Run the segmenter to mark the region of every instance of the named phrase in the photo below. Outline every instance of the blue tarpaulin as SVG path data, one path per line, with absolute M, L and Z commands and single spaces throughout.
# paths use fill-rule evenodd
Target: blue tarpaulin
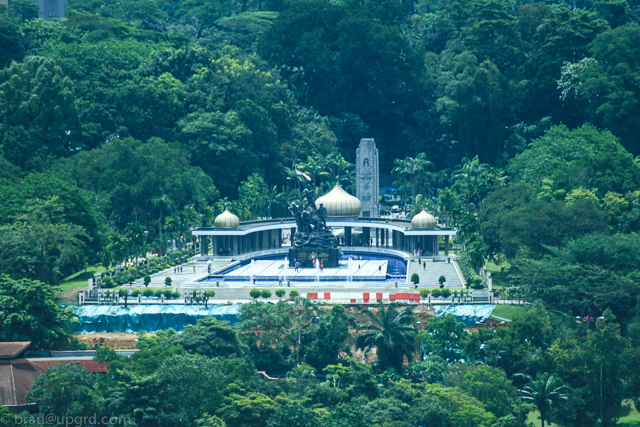
M 477 323 L 484 322 L 489 317 L 496 306 L 494 305 L 436 305 L 434 307 L 437 317 L 439 318 L 450 314 L 454 316 L 458 322 L 465 323 L 469 327 L 473 326 Z
M 205 309 L 203 306 L 187 305 L 137 305 L 128 307 L 104 305 L 87 305 L 73 307 L 74 311 L 78 314 L 80 325 L 73 325 L 72 328 L 78 333 L 113 332 L 125 331 L 129 333 L 150 332 L 172 328 L 177 331 L 182 331 L 186 325 L 196 324 L 197 319 L 209 316 L 221 320 L 228 321 L 233 325 L 239 320 L 241 305 L 213 305 Z

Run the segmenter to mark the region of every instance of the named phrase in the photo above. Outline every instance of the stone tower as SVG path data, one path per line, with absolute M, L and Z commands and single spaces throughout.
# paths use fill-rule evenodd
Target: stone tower
M 373 139 L 362 139 L 356 152 L 356 196 L 362 204 L 361 217 L 380 217 L 379 196 L 379 166 L 378 151 Z

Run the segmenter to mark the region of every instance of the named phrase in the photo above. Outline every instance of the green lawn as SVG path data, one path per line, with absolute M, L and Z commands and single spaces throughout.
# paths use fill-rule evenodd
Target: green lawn
M 624 401 L 621 415 L 622 415 L 617 424 L 618 427 L 640 427 L 640 413 L 638 413 L 631 401 Z M 533 423 L 534 427 L 540 427 L 541 425 L 539 411 L 533 411 L 528 414 L 528 419 L 526 420 L 530 423 Z M 559 427 L 556 423 L 549 423 L 545 422 L 545 427 Z
M 539 427 L 541 426 L 540 413 L 537 411 L 533 411 L 528 414 L 527 420 L 528 422 L 533 424 L 534 427 Z M 558 424 L 552 423 L 548 423 L 545 419 L 545 427 L 559 427 Z
M 621 416 L 619 420 L 617 425 L 621 427 L 640 427 L 640 413 L 636 410 L 635 406 L 632 401 L 625 401 L 621 412 Z
M 494 310 L 493 309 L 492 315 L 512 320 L 516 314 L 524 313 L 532 307 L 529 305 L 518 305 L 502 304 L 498 304 Z
M 487 262 L 486 264 L 486 268 L 487 270 L 492 272 L 492 274 L 501 272 L 503 267 L 505 269 L 503 270 L 508 270 L 510 268 L 510 264 L 506 261 L 504 261 L 498 265 L 492 262 Z
M 87 287 L 89 278 L 92 278 L 94 273 L 107 271 L 104 267 L 100 266 L 91 266 L 93 267 L 88 267 L 86 271 L 82 270 L 64 279 L 59 286 L 61 288 L 61 292 L 75 288 L 80 286 Z
M 500 289 L 504 288 L 504 284 L 502 279 L 504 275 L 506 275 L 510 267 L 510 265 L 507 261 L 503 261 L 498 264 L 492 262 L 488 262 L 485 266 L 487 270 L 491 272 L 493 287 L 495 289 Z

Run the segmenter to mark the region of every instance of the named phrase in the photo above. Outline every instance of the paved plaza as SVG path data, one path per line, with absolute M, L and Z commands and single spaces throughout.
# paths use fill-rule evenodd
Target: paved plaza
M 165 277 L 171 277 L 173 290 L 183 291 L 187 289 L 215 290 L 216 295 L 209 303 L 245 302 L 250 300 L 249 292 L 252 288 L 269 289 L 274 296 L 269 301 L 277 301 L 275 289 L 296 290 L 301 294 L 324 292 L 386 292 L 390 293 L 403 292 L 415 292 L 416 287 L 405 278 L 387 279 L 387 260 L 363 260 L 343 261 L 342 269 L 301 269 L 297 272 L 292 268 L 284 268 L 284 260 L 259 260 L 240 267 L 229 273 L 227 280 L 222 280 L 217 272 L 233 263 L 233 259 L 216 259 L 211 262 L 212 277 L 209 277 L 208 262 L 190 262 L 182 265 L 182 273 L 177 269 L 171 268 L 152 275 L 150 287 L 155 288 L 164 287 Z M 419 265 L 417 260 L 411 260 L 408 266 L 408 278 L 416 271 L 420 277 L 418 288 L 438 288 L 438 277 L 443 274 L 446 278 L 445 286 L 452 289 L 463 287 L 453 263 L 434 262 L 424 259 Z M 145 288 L 141 279 L 133 283 L 132 288 Z

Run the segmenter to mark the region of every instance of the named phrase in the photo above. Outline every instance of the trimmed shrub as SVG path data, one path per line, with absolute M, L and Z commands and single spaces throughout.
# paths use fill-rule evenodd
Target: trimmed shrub
M 261 290 L 257 288 L 254 288 L 250 290 L 249 294 L 252 298 L 256 299 L 260 297 L 262 294 Z
M 411 276 L 411 282 L 414 284 L 418 284 L 419 282 L 419 275 L 417 273 L 413 273 Z
M 282 298 L 286 293 L 287 292 L 283 289 L 277 289 L 275 292 L 275 293 L 278 298 Z
M 136 298 L 141 294 L 141 290 L 137 289 L 136 289 L 132 291 L 131 296 L 132 297 Z
M 155 291 L 154 290 L 149 288 L 144 288 L 146 289 L 142 290 L 142 295 L 145 297 L 149 297 L 154 295 L 155 293 Z
M 431 292 L 427 289 L 420 289 L 419 294 L 420 294 L 420 298 L 425 299 L 427 299 L 430 293 Z
M 159 299 L 163 294 L 164 290 L 163 289 L 159 289 L 154 292 L 154 296 L 158 297 Z
M 172 281 L 171 277 L 166 277 L 164 282 L 165 282 L 166 287 L 167 286 L 171 286 L 172 282 Z
M 439 298 L 441 296 L 442 292 L 440 289 L 436 289 L 432 291 L 431 294 L 433 298 Z
M 206 290 L 205 293 L 205 295 L 211 298 L 215 297 L 215 293 L 216 294 L 214 290 Z
M 299 292 L 295 290 L 290 290 L 289 294 L 289 298 L 290 297 L 294 298 L 300 296 Z
M 451 290 L 447 288 L 446 288 L 441 291 L 441 296 L 444 298 L 449 298 L 451 295 Z
M 472 289 L 483 289 L 485 287 L 483 283 L 481 282 L 474 282 L 471 286 Z
M 263 289 L 261 292 L 261 296 L 266 299 L 271 297 L 272 295 L 271 291 L 267 289 Z
M 143 280 L 145 287 L 148 287 L 149 283 L 150 285 L 151 280 L 150 276 L 147 274 L 146 274 L 143 279 Z
M 109 276 L 105 276 L 102 280 L 102 287 L 108 288 L 112 288 L 114 286 L 114 282 L 112 278 Z

